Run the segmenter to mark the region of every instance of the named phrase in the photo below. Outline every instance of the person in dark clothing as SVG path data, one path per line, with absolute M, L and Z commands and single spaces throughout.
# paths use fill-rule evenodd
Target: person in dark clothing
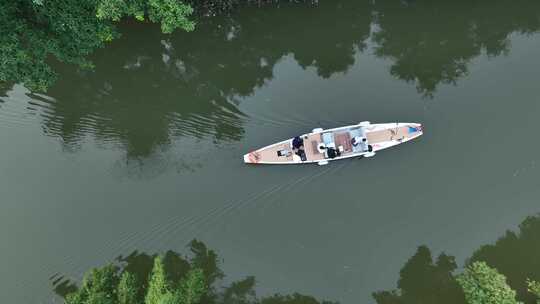
M 292 143 L 293 150 L 297 156 L 298 155 L 301 159 L 302 161 L 306 161 L 307 159 L 305 152 L 303 143 L 303 139 L 301 137 L 297 136 L 298 137 L 293 138 Z
M 303 148 L 303 139 L 298 136 L 294 138 L 293 138 L 292 142 L 292 146 L 294 149 L 298 149 Z
M 298 155 L 300 157 L 302 161 L 306 161 L 307 159 L 304 149 L 299 149 L 296 151 L 296 155 Z
M 332 159 L 336 157 L 337 155 L 338 157 L 338 151 L 336 149 L 329 147 L 328 146 L 326 150 L 328 158 L 332 158 Z

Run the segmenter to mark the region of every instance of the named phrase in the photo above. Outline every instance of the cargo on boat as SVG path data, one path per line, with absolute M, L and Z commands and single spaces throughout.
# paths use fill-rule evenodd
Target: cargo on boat
M 317 163 L 323 166 L 330 161 L 355 157 L 372 157 L 378 151 L 409 141 L 422 135 L 423 131 L 422 125 L 417 123 L 393 123 L 373 124 L 366 121 L 359 124 L 329 129 L 316 128 L 310 133 L 305 134 L 261 148 L 244 155 L 244 162 L 252 164 L 296 164 Z

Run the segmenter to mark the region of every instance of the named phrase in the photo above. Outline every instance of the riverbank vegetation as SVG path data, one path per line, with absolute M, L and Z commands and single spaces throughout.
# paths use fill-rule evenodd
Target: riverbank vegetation
M 159 23 L 163 33 L 171 33 L 178 29 L 189 31 L 194 29 L 196 16 L 210 16 L 229 11 L 240 4 L 254 2 L 250 0 L 190 0 L 186 1 L 170 0 L 73 0 L 59 1 L 37 0 L 0 1 L 0 82 L 22 83 L 32 91 L 45 91 L 55 82 L 57 75 L 50 65 L 54 61 L 72 64 L 84 69 L 92 69 L 93 63 L 86 57 L 120 35 L 116 23 L 128 17 L 143 22 Z M 268 1 L 257 1 L 263 3 Z
M 414 84 L 422 95 L 430 97 L 440 84 L 452 84 L 468 74 L 468 64 L 483 52 L 491 57 L 507 54 L 510 49 L 510 37 L 513 33 L 530 34 L 537 32 L 540 27 L 540 2 L 533 0 L 522 0 L 519 6 L 500 0 L 494 2 L 482 0 L 472 3 L 439 1 L 360 1 L 218 0 L 85 0 L 81 1 L 16 0 L 0 2 L 0 82 L 22 83 L 32 91 L 45 91 L 56 81 L 58 61 L 88 70 L 95 66 L 89 55 L 121 35 L 117 25 L 123 20 L 138 20 L 145 23 L 159 23 L 163 33 L 193 31 L 212 16 L 225 15 L 242 5 L 276 7 L 291 2 L 303 2 L 306 7 L 317 3 L 317 9 L 294 10 L 294 15 L 284 19 L 281 15 L 292 15 L 284 9 L 277 14 L 267 9 L 264 14 L 236 20 L 234 16 L 230 23 L 239 23 L 236 28 L 254 34 L 243 48 L 257 52 L 282 51 L 292 52 L 302 67 L 315 65 L 321 77 L 328 77 L 334 73 L 343 71 L 354 63 L 354 55 L 370 42 L 374 44 L 374 55 L 391 60 L 390 73 L 397 78 Z M 264 50 L 259 49 L 257 43 L 269 38 L 277 41 L 264 45 Z M 266 23 L 254 24 L 259 27 L 249 28 L 250 24 L 264 19 Z M 139 45 L 149 45 L 145 38 L 138 38 Z M 196 33 L 206 38 L 204 31 Z M 352 15 L 357 15 L 354 21 L 349 20 Z M 303 11 L 310 12 L 305 17 Z M 256 63 L 265 58 L 257 58 Z M 261 27 L 264 31 L 255 31 Z
M 425 246 L 420 246 L 415 254 L 402 267 L 396 289 L 392 290 L 374 292 L 373 296 L 378 304 L 412 304 L 425 303 L 458 304 L 540 304 L 540 255 L 540 215 L 528 217 L 519 226 L 519 233 L 509 231 L 493 245 L 485 245 L 476 250 L 466 262 L 463 272 L 457 271 L 457 264 L 454 257 L 442 252 L 435 260 L 429 248 Z
M 75 0 L 57 1 L 35 0 L 0 1 L 0 82 L 13 82 L 22 83 L 30 89 L 37 91 L 44 91 L 56 80 L 56 74 L 50 66 L 50 60 L 73 64 L 86 69 L 92 68 L 93 64 L 86 57 L 96 49 L 101 47 L 120 35 L 113 23 L 125 16 L 132 16 L 141 21 L 147 20 L 160 23 L 164 32 L 171 32 L 177 28 L 192 30 L 194 23 L 188 19 L 193 11 L 191 7 L 181 2 L 170 0 L 136 0 L 132 1 L 114 0 Z
M 143 253 L 135 252 L 126 257 L 121 257 L 114 263 L 92 270 L 86 274 L 80 286 L 62 278 L 55 280 L 55 292 L 64 298 L 66 304 L 196 304 L 200 303 L 211 304 L 332 304 L 332 302 L 318 300 L 313 297 L 296 293 L 288 295 L 275 294 L 267 297 L 257 297 L 255 290 L 255 277 L 248 277 L 225 286 L 220 286 L 226 276 L 219 267 L 218 256 L 214 251 L 207 248 L 205 244 L 194 239 L 189 245 L 190 255 L 184 256 L 173 251 L 169 251 L 162 255 L 150 255 Z
M 64 297 L 67 304 L 182 304 L 186 303 L 225 304 L 328 304 L 332 302 L 318 301 L 314 297 L 298 294 L 257 297 L 255 290 L 255 277 L 248 277 L 225 286 L 220 286 L 226 276 L 220 268 L 218 255 L 203 243 L 194 239 L 189 246 L 191 253 L 188 257 L 169 250 L 163 255 L 151 255 L 135 252 L 126 257 L 120 257 L 116 263 L 88 272 L 79 288 L 72 282 L 61 278 L 55 280 L 55 292 Z M 415 254 L 405 264 L 401 270 L 397 290 L 374 292 L 373 296 L 377 304 L 408 304 L 429 303 L 452 304 L 535 304 L 540 303 L 540 261 L 538 257 L 540 253 L 540 215 L 527 218 L 520 226 L 520 233 L 509 231 L 493 245 L 486 245 L 479 248 L 467 262 L 462 271 L 457 271 L 457 265 L 454 257 L 441 253 L 434 261 L 431 251 L 425 246 L 420 246 Z

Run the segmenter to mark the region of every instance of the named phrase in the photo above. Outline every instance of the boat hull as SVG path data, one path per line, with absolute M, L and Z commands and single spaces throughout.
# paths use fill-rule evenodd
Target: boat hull
M 250 164 L 307 164 L 311 163 L 326 164 L 331 161 L 357 157 L 371 157 L 377 152 L 406 142 L 415 139 L 423 134 L 423 129 L 421 124 L 415 123 L 394 123 L 372 124 L 365 122 L 356 125 L 352 125 L 330 129 L 314 129 L 313 132 L 304 134 L 298 137 L 303 140 L 303 151 L 305 151 L 305 160 L 303 160 L 292 151 L 295 151 L 292 145 L 293 138 L 269 145 L 253 151 L 244 155 L 243 158 L 244 162 Z M 369 144 L 369 150 L 360 150 L 351 145 L 351 139 L 357 136 L 360 138 L 365 138 Z M 318 147 L 322 144 L 332 146 L 340 151 L 338 156 L 332 157 L 328 157 L 327 153 L 323 151 Z

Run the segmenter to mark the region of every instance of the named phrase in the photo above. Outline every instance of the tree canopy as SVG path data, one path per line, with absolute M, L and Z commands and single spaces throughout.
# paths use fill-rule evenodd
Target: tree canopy
M 364 50 L 366 37 L 371 34 L 375 55 L 392 61 L 389 72 L 397 78 L 415 84 L 419 92 L 430 97 L 440 84 L 454 84 L 468 73 L 468 65 L 481 53 L 493 56 L 509 53 L 510 45 L 509 37 L 513 33 L 535 33 L 540 27 L 540 2 L 535 0 L 519 0 L 519 6 L 502 0 L 448 1 L 439 0 L 401 1 L 385 0 L 375 1 L 311 1 L 319 6 L 316 13 L 312 10 L 268 11 L 251 21 L 267 19 L 256 27 L 242 27 L 242 31 L 256 32 L 255 41 L 272 40 L 265 48 L 292 52 L 302 68 L 315 64 L 321 77 L 328 77 L 336 70 L 345 71 L 354 63 L 356 50 Z M 44 91 L 54 83 L 57 75 L 49 64 L 59 61 L 85 68 L 93 68 L 93 63 L 87 59 L 89 54 L 120 35 L 115 23 L 126 17 L 160 24 L 162 33 L 170 33 L 177 29 L 193 31 L 196 17 L 223 14 L 242 4 L 257 3 L 309 2 L 286 0 L 67 0 L 62 1 L 42 0 L 14 0 L 0 2 L 0 82 L 22 83 L 32 91 Z M 304 29 L 299 35 L 304 39 L 296 39 L 296 35 L 281 35 L 299 29 Z M 312 18 L 304 18 L 301 14 L 318 14 Z M 256 49 L 257 46 L 245 45 L 244 49 Z M 257 29 L 266 27 L 270 28 L 257 34 Z M 367 36 L 364 25 L 367 21 L 368 27 Z
M 150 278 L 148 289 L 145 299 L 145 304 L 160 304 L 163 300 L 164 297 L 169 297 L 170 287 L 165 275 L 165 271 L 163 261 L 161 257 L 157 256 L 154 261 L 154 264 Z
M 516 300 L 516 292 L 509 287 L 506 282 L 506 277 L 498 272 L 496 269 L 490 267 L 484 262 L 474 262 L 466 268 L 464 272 L 457 277 L 457 280 L 463 289 L 467 303 L 472 304 L 517 304 L 521 303 Z
M 91 270 L 86 274 L 80 287 L 68 280 L 61 278 L 55 281 L 55 292 L 65 298 L 66 304 L 197 304 L 201 303 L 210 304 L 329 304 L 333 302 L 319 301 L 313 297 L 294 293 L 290 295 L 277 294 L 260 298 L 255 295 L 255 278 L 251 276 L 224 286 L 217 286 L 219 280 L 225 276 L 219 266 L 219 256 L 212 250 L 208 249 L 203 242 L 193 240 L 189 246 L 191 252 L 190 256 L 183 256 L 173 251 L 169 251 L 161 255 L 150 255 L 143 253 L 135 252 L 126 257 L 119 257 L 116 263 Z
M 447 303 L 488 304 L 493 303 L 502 304 L 515 303 L 540 304 L 540 263 L 538 258 L 540 247 L 540 214 L 528 217 L 519 225 L 519 232 L 508 231 L 494 244 L 484 245 L 477 249 L 470 258 L 466 260 L 464 269 L 460 274 L 454 257 L 442 253 L 434 262 L 430 249 L 425 246 L 420 246 L 415 254 L 402 267 L 396 290 L 377 291 L 372 295 L 378 304 L 400 304 Z
M 35 0 L 0 1 L 0 82 L 13 82 L 22 83 L 32 91 L 45 91 L 56 79 L 56 74 L 50 66 L 50 59 L 77 65 L 82 68 L 92 68 L 92 64 L 86 57 L 96 49 L 101 47 L 120 35 L 113 23 L 124 17 L 131 16 L 140 21 L 147 20 L 161 24 L 162 32 L 169 33 L 179 28 L 189 31 L 194 29 L 194 22 L 188 19 L 193 12 L 191 6 L 180 1 L 172 0 L 71 0 L 57 1 Z

